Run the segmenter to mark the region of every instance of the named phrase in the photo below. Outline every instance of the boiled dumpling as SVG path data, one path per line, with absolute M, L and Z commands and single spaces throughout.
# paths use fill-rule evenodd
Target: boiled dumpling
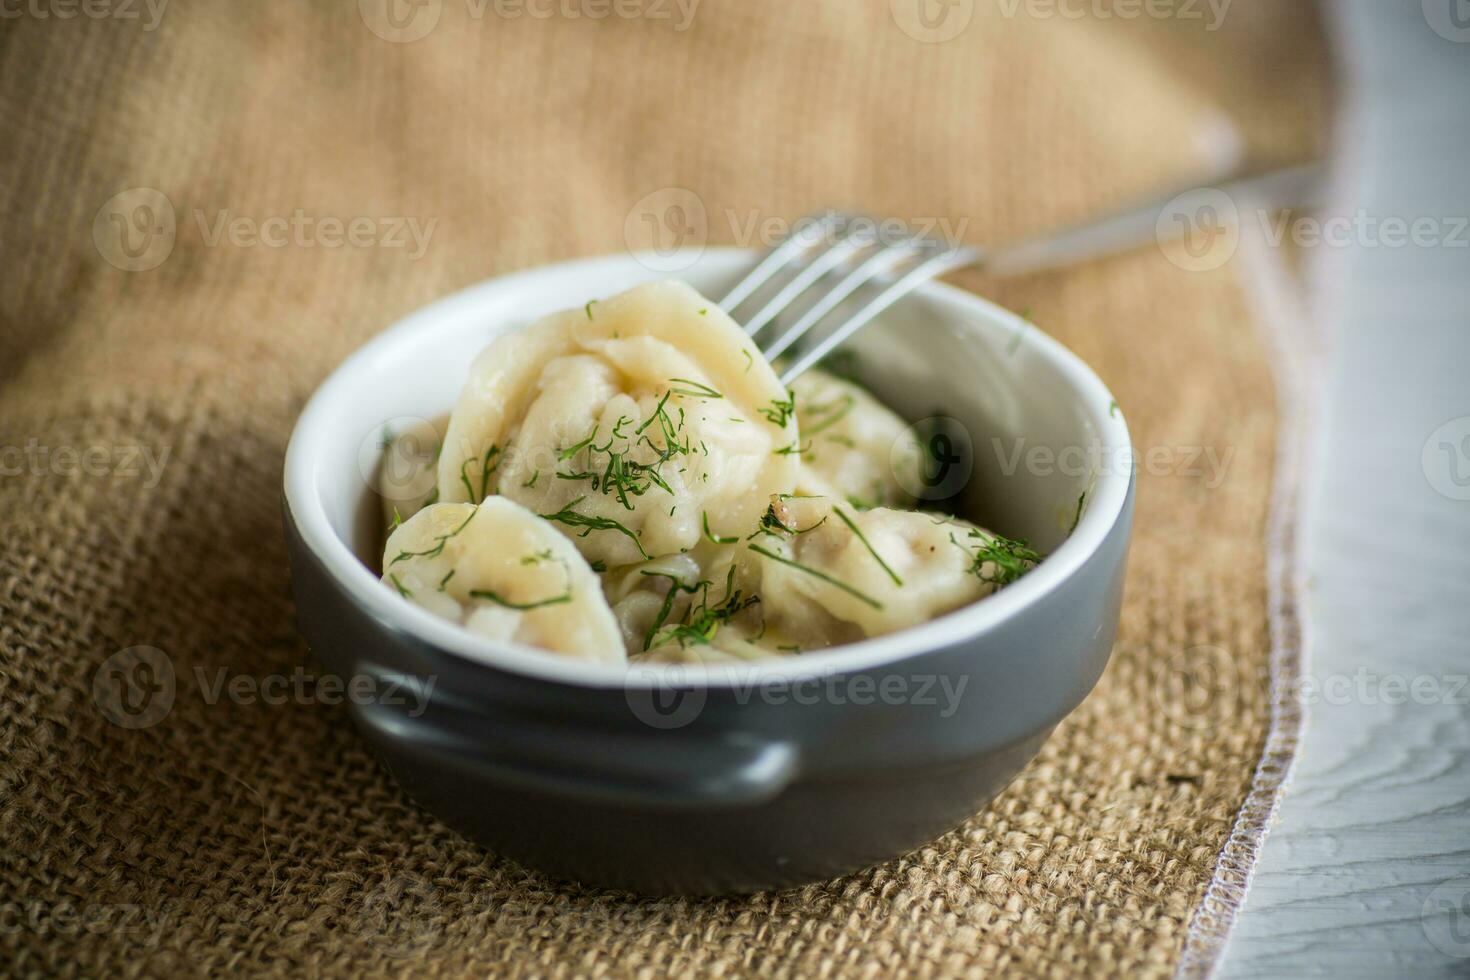
M 478 356 L 451 419 L 438 469 L 438 489 L 444 501 L 478 501 L 497 492 L 556 522 L 588 559 L 610 568 L 680 553 L 698 544 L 706 522 L 716 535 L 743 535 L 759 519 L 770 495 L 794 490 L 798 462 L 795 419 L 788 394 L 752 342 L 726 314 L 683 283 L 662 281 L 538 321 L 524 330 L 500 337 Z
M 391 528 L 411 517 L 425 506 L 437 499 L 437 464 L 444 434 L 448 425 L 448 415 L 435 420 L 417 419 L 395 430 L 385 430 L 382 437 L 383 449 L 376 474 L 375 487 L 381 499 L 385 525 Z
M 494 497 L 477 504 L 437 503 L 424 507 L 390 534 L 383 557 L 383 581 L 420 606 L 490 638 L 530 645 L 579 659 L 617 664 L 626 660 L 620 630 L 602 592 L 600 580 L 571 542 L 550 523 L 509 499 Z
M 862 387 L 820 370 L 811 368 L 792 383 L 801 440 L 801 466 L 797 480 L 797 492 L 862 503 L 866 507 L 909 507 L 914 503 L 911 493 L 918 486 L 923 457 L 920 445 L 909 425 Z
M 864 511 L 826 498 L 791 498 L 774 502 L 771 509 L 780 525 L 750 544 L 760 559 L 760 595 L 769 622 L 801 624 L 831 620 L 854 626 L 869 638 L 914 626 L 987 596 L 1031 568 L 1037 559 L 1029 549 L 961 521 L 920 512 L 878 508 Z

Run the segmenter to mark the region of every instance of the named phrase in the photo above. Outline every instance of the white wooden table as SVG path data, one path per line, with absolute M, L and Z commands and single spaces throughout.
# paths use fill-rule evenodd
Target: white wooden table
M 1307 471 L 1314 474 L 1306 511 L 1307 608 L 1312 636 L 1306 672 L 1319 685 L 1292 780 L 1217 976 L 1225 977 L 1470 977 L 1470 618 L 1470 498 L 1470 469 L 1470 234 L 1458 221 L 1470 215 L 1470 2 L 1450 0 L 1340 0 L 1326 5 L 1337 25 L 1339 50 L 1350 62 L 1349 110 L 1337 136 L 1339 164 L 1345 166 L 1331 213 L 1436 220 L 1440 242 L 1396 247 L 1361 233 L 1352 247 L 1321 247 L 1314 258 L 1326 273 L 1318 309 L 1330 343 L 1323 432 Z M 1459 6 L 1459 20 L 1439 19 L 1442 36 L 1429 26 L 1433 3 Z

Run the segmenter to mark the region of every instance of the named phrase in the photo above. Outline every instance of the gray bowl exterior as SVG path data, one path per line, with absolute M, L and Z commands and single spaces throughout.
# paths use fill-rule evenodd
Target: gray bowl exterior
M 369 674 L 384 683 L 434 678 L 428 704 L 350 704 L 355 721 L 406 793 L 451 827 L 498 853 L 559 878 L 646 894 L 717 894 L 789 887 L 834 877 L 899 856 L 957 826 L 993 799 L 1034 756 L 1052 730 L 1092 689 L 1107 663 L 1118 623 L 1133 505 L 1133 488 L 1101 548 L 1053 590 L 989 630 L 879 666 L 820 678 L 743 687 L 706 687 L 693 680 L 663 692 L 643 686 L 592 688 L 561 684 L 465 659 L 382 621 L 348 595 L 301 539 L 287 506 L 285 520 L 300 629 L 325 668 L 345 678 Z

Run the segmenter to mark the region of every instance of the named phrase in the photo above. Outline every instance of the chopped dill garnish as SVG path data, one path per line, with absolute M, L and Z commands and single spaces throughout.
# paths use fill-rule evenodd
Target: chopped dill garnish
M 1116 418 L 1120 410 L 1120 406 L 1116 400 L 1111 400 L 1109 408 L 1109 414 L 1111 418 Z
M 758 554 L 811 575 L 846 592 L 874 609 L 880 610 L 884 608 L 882 604 L 848 584 L 820 570 L 785 557 L 756 544 L 748 544 L 747 547 Z
M 404 520 L 396 504 L 393 507 L 393 519 L 389 526 L 390 531 L 395 529 L 403 524 Z
M 856 399 L 849 393 L 843 393 L 837 402 L 822 406 L 811 406 L 806 411 L 809 416 L 829 415 L 819 423 L 805 430 L 804 435 L 813 436 L 831 427 L 847 415 L 855 405 Z
M 794 644 L 789 645 L 778 645 L 776 649 L 783 652 L 797 654 L 801 654 L 801 646 Z
M 598 431 L 598 427 L 595 424 L 590 434 L 582 440 L 563 450 L 558 455 L 558 461 L 566 461 L 574 457 L 578 452 L 592 444 L 596 438 Z
M 903 586 L 903 580 L 888 564 L 877 551 L 854 521 L 838 507 L 834 505 L 833 511 L 854 534 L 897 586 Z
M 732 564 L 728 572 L 725 587 L 725 598 L 713 607 L 709 603 L 709 580 L 703 580 L 695 586 L 684 586 L 673 576 L 663 575 L 671 580 L 671 586 L 655 626 L 645 638 L 645 650 L 652 646 L 678 591 L 687 593 L 702 592 L 701 600 L 687 611 L 683 622 L 666 627 L 663 641 L 676 640 L 681 646 L 709 644 L 722 625 L 747 608 L 760 602 L 759 596 L 745 594 L 734 586 L 735 569 Z
M 539 478 L 539 470 L 533 472 L 532 477 L 521 485 L 524 488 L 534 488 Z
M 599 301 L 595 300 L 590 300 L 585 304 L 584 309 L 586 316 L 589 321 L 593 320 L 592 307 L 594 305 Z
M 436 591 L 443 592 L 447 584 L 453 577 L 455 573 L 456 569 L 452 569 L 439 581 Z
M 796 395 L 790 392 L 786 400 L 773 399 L 769 407 L 762 407 L 757 410 L 773 425 L 784 428 L 795 413 Z
M 385 424 L 380 435 L 380 449 L 385 450 L 390 449 L 395 437 L 391 427 Z
M 1021 327 L 1017 330 L 1008 344 L 1006 351 L 1008 356 L 1014 355 L 1019 348 L 1023 337 L 1027 330 L 1032 326 L 1031 321 L 1031 310 L 1029 308 L 1021 312 L 1020 316 L 1023 321 Z
M 707 308 L 702 308 L 698 311 L 698 315 L 703 316 L 707 314 Z
M 523 556 L 520 560 L 520 564 L 524 566 L 535 565 L 548 561 L 554 560 L 554 556 L 552 550 L 548 548 L 542 551 L 529 555 Z
M 472 508 L 471 512 L 459 526 L 447 533 L 436 537 L 436 544 L 432 547 L 421 552 L 400 551 L 398 555 L 393 558 L 390 565 L 415 557 L 438 557 L 443 551 L 447 540 L 459 534 L 475 516 L 478 508 Z
M 644 549 L 636 532 L 616 520 L 578 513 L 573 509 L 587 497 L 583 496 L 573 501 L 558 512 L 550 514 L 540 514 L 544 519 L 584 529 L 579 536 L 585 538 L 593 531 L 612 530 L 625 536 L 634 543 L 644 560 L 652 560 L 653 556 Z
M 1085 502 L 1088 494 L 1085 490 L 1079 497 L 1075 513 L 1070 527 L 1068 531 L 1069 535 L 1074 532 L 1079 524 L 1083 514 Z
M 742 349 L 742 353 L 746 360 L 746 365 L 744 369 L 744 373 L 748 373 L 753 366 L 753 357 L 749 349 Z
M 606 562 L 599 559 L 588 563 L 591 570 L 597 573 L 601 573 L 606 572 L 608 567 Z
M 503 607 L 523 611 L 532 610 L 548 606 L 571 602 L 572 594 L 569 588 L 565 593 L 545 599 L 522 603 L 509 600 L 490 590 L 470 590 L 469 595 L 473 598 L 487 600 Z
M 674 605 L 680 592 L 692 594 L 703 588 L 707 590 L 709 583 L 706 579 L 694 585 L 685 585 L 677 576 L 666 573 L 642 570 L 641 574 L 647 577 L 659 577 L 668 579 L 670 584 L 658 613 L 646 632 L 643 643 L 643 650 L 650 649 L 657 632 L 663 627 L 672 611 Z
M 811 443 L 809 442 L 803 447 L 795 442 L 791 445 L 774 450 L 774 455 L 788 455 L 805 456 L 811 452 Z
M 390 573 L 388 577 L 401 596 L 410 599 L 412 595 L 411 591 L 404 587 L 396 574 Z
M 497 445 L 490 445 L 481 461 L 481 474 L 480 478 L 481 486 L 479 497 L 477 498 L 469 476 L 465 472 L 467 466 L 474 462 L 473 458 L 468 458 L 461 463 L 460 472 L 460 480 L 466 490 L 468 500 L 472 503 L 478 503 L 490 496 L 489 485 L 490 478 L 498 468 L 500 460 L 501 450 Z
M 676 388 L 671 388 L 670 393 L 686 396 L 713 399 L 720 399 L 724 397 L 721 393 L 709 386 L 689 379 L 679 378 L 671 378 L 669 382 L 689 386 L 688 389 Z
M 825 524 L 829 515 L 825 515 L 813 524 L 805 528 L 794 528 L 786 524 L 778 512 L 773 501 L 768 507 L 755 531 L 746 538 L 747 542 L 764 534 L 772 537 L 799 536 L 815 530 Z M 777 495 L 778 499 L 789 499 L 798 495 Z
M 969 537 L 979 542 L 972 553 L 961 544 L 962 549 L 972 554 L 972 563 L 968 571 L 981 581 L 998 586 L 1004 586 L 1012 583 L 1027 573 L 1040 559 L 1039 555 L 1022 540 L 1012 540 L 973 528 L 969 533 Z M 986 565 L 992 566 L 987 575 Z
M 703 532 L 706 538 L 714 544 L 718 545 L 738 543 L 740 539 L 738 536 L 730 537 L 720 536 L 715 534 L 711 531 L 707 510 L 703 514 Z
M 857 445 L 852 439 L 846 436 L 835 434 L 828 434 L 823 438 L 827 441 L 836 443 L 850 449 L 856 449 Z

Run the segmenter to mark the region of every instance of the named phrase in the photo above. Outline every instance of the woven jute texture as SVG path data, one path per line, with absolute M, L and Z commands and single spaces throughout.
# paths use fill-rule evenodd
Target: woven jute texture
M 748 244 L 814 208 L 848 206 L 958 230 L 969 242 L 1007 241 L 1197 175 L 1232 120 L 1252 156 L 1280 161 L 1312 151 L 1324 116 L 1324 61 L 1311 8 L 1278 1 L 1178 5 L 1174 17 L 1112 17 L 1112 4 L 930 3 L 928 27 L 908 1 L 499 2 L 357 3 L 42 3 L 0 27 L 0 384 L 0 974 L 213 975 L 228 971 L 306 975 L 928 976 L 1003 971 L 1058 976 L 1170 974 L 1249 791 L 1269 731 L 1267 525 L 1278 422 L 1269 349 L 1253 322 L 1237 263 L 1189 272 L 1156 248 L 1043 277 L 958 281 L 1022 311 L 1089 361 L 1113 389 L 1144 456 L 1123 623 L 1114 660 L 1096 691 L 994 805 L 920 851 L 851 877 L 785 893 L 717 900 L 644 900 L 553 882 L 463 841 L 405 798 L 356 737 L 344 708 L 288 693 L 283 705 L 210 692 L 222 672 L 246 686 L 320 671 L 294 630 L 279 512 L 283 447 L 306 396 L 345 355 L 397 317 L 446 292 L 500 272 L 647 243 L 652 215 L 663 239 Z M 142 728 L 121 725 L 95 700 L 120 649 L 160 649 L 176 679 L 171 710 Z

